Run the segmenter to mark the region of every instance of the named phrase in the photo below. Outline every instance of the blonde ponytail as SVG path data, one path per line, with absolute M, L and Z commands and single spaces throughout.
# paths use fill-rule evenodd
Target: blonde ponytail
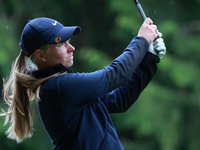
M 7 82 L 4 79 L 4 86 L 3 90 L 4 98 L 5 102 L 7 103 L 9 107 L 7 111 L 6 111 L 2 109 L 3 113 L 2 115 L 6 116 L 4 125 L 8 124 L 9 122 L 9 127 L 6 133 L 8 136 L 8 138 L 16 140 L 18 143 L 20 142 L 25 138 L 31 137 L 33 133 L 33 118 L 31 109 L 30 105 L 30 101 L 31 101 L 35 98 L 35 94 L 33 93 L 33 89 L 37 89 L 36 96 L 38 99 L 39 97 L 39 93 L 40 85 L 43 81 L 47 79 L 59 75 L 57 74 L 53 75 L 46 78 L 37 79 L 27 74 L 30 69 L 28 64 L 27 64 L 25 56 L 23 52 L 21 52 L 19 56 L 16 59 L 15 63 L 13 64 L 11 72 L 10 77 Z
M 31 137 L 33 128 L 32 113 L 30 107 L 29 100 L 29 95 L 33 93 L 28 93 L 28 90 L 23 86 L 19 80 L 20 76 L 16 75 L 19 73 L 24 74 L 26 74 L 28 69 L 29 69 L 26 63 L 25 56 L 22 52 L 21 52 L 19 56 L 17 57 L 15 62 L 13 65 L 10 76 L 10 77 L 6 84 L 4 79 L 4 91 L 3 89 L 4 95 L 4 99 L 9 106 L 9 108 L 7 112 L 4 111 L 5 115 L 6 113 L 5 126 L 9 121 L 10 123 L 9 127 L 6 133 L 8 134 L 8 138 L 15 139 L 18 141 L 16 142 L 21 142 L 24 138 L 29 137 Z

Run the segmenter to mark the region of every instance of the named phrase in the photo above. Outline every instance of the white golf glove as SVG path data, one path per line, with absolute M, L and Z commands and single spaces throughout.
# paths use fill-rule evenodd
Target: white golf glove
M 161 59 L 166 53 L 166 49 L 164 41 L 161 37 L 162 37 L 162 33 L 159 32 L 159 38 L 154 41 L 154 42 L 150 44 L 148 51 L 154 54 L 155 55 L 156 55 Z

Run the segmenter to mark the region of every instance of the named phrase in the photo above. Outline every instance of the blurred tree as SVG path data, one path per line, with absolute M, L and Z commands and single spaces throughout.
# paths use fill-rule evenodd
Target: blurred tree
M 112 117 L 120 138 L 126 150 L 195 150 L 200 148 L 200 128 L 199 130 L 200 123 L 198 116 L 200 112 L 200 93 L 199 79 L 200 71 L 199 66 L 200 62 L 199 57 L 200 53 L 199 49 L 200 45 L 200 23 L 199 12 L 200 0 L 174 0 L 166 1 L 153 0 L 149 1 L 140 1 L 146 13 L 154 22 L 163 35 L 167 49 L 167 54 L 158 65 L 159 69 L 151 84 L 146 88 L 136 103 L 126 112 L 122 114 L 113 114 Z M 132 0 L 61 0 L 57 1 L 41 0 L 0 0 L 0 76 L 5 77 L 9 74 L 11 65 L 13 61 L 18 54 L 20 49 L 18 45 L 20 41 L 20 35 L 23 28 L 27 21 L 36 17 L 50 17 L 56 19 L 66 25 L 79 25 L 83 28 L 81 34 L 72 38 L 71 43 L 76 47 L 75 56 L 74 71 L 88 72 L 100 69 L 109 64 L 111 60 L 118 56 L 137 33 L 142 23 L 141 18 Z M 35 104 L 33 104 L 34 115 L 35 121 L 34 125 L 35 129 L 33 137 L 20 144 L 6 138 L 4 133 L 7 128 L 3 126 L 3 118 L 0 118 L 0 149 L 5 150 L 16 150 L 21 149 L 38 150 L 51 149 L 52 145 L 40 122 Z M 5 106 L 0 99 L 1 108 Z M 2 83 L 0 87 L 2 90 Z

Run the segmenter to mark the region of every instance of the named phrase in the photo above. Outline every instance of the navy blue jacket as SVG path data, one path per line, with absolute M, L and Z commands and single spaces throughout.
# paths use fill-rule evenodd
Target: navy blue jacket
M 142 91 L 153 77 L 157 69 L 157 63 L 159 62 L 159 58 L 151 53 L 147 52 L 149 45 L 147 41 L 142 37 L 135 37 L 120 56 L 111 62 L 111 64 L 101 70 L 90 73 L 72 73 L 70 69 L 65 67 L 60 64 L 48 70 L 43 70 L 33 71 L 32 75 L 37 78 L 45 77 L 58 72 L 64 72 L 64 74 L 46 80 L 42 85 L 40 91 L 40 100 L 38 103 L 38 108 L 42 122 L 54 146 L 53 150 L 123 150 L 123 147 L 119 141 L 117 133 L 110 117 L 109 113 L 125 112 L 137 99 Z

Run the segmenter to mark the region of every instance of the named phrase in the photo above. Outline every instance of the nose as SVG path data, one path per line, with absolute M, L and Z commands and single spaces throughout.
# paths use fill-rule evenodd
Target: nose
M 75 47 L 73 46 L 69 43 L 68 44 L 69 48 L 68 46 L 68 52 L 72 52 L 75 51 Z

